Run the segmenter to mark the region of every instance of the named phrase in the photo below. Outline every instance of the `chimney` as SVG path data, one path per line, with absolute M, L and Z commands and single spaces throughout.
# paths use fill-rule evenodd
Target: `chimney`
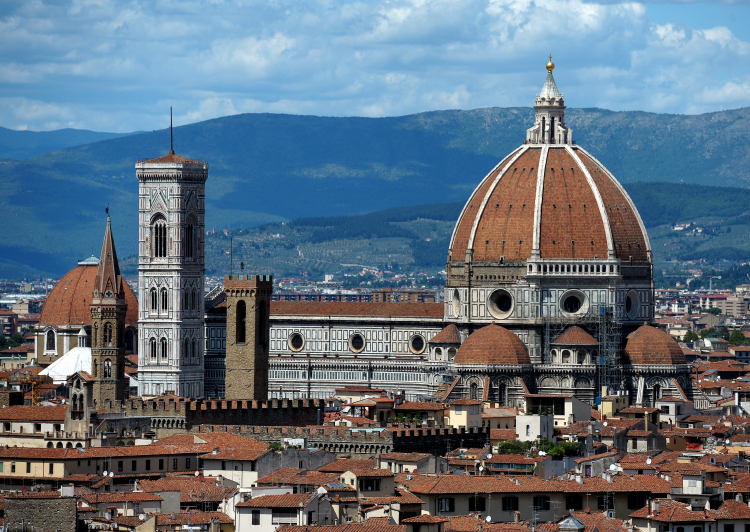
M 575 481 L 579 484 L 583 484 L 583 478 L 579 473 L 577 476 L 576 474 Z

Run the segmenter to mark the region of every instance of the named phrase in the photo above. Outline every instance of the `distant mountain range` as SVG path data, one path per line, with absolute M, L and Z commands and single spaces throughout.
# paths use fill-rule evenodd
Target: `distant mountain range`
M 46 153 L 84 144 L 126 136 L 133 133 L 121 134 L 72 129 L 70 128 L 46 132 L 24 131 L 13 130 L 0 127 L 0 159 L 8 158 L 13 159 L 28 159 Z
M 340 118 L 263 114 L 236 115 L 174 128 L 175 147 L 178 154 L 210 162 L 207 190 L 207 228 L 245 227 L 311 216 L 343 216 L 426 203 L 463 202 L 491 168 L 522 141 L 533 120 L 532 108 L 490 108 L 470 111 L 441 111 L 391 118 Z M 46 148 L 31 135 L 29 143 L 10 131 L 6 148 L 0 139 L 0 181 L 3 191 L 0 200 L 4 232 L 0 233 L 0 277 L 66 272 L 77 260 L 99 250 L 104 226 L 104 209 L 109 203 L 120 257 L 136 252 L 137 190 L 134 161 L 164 155 L 169 149 L 168 129 L 108 138 L 81 139 L 94 132 L 50 132 L 68 139 L 68 145 L 91 142 L 19 160 L 13 160 Z M 578 143 L 599 158 L 622 183 L 663 182 L 747 187 L 750 182 L 750 131 L 745 126 L 750 118 L 750 108 L 696 116 L 662 115 L 638 112 L 613 112 L 597 109 L 568 109 L 567 120 Z M 662 203 L 646 196 L 642 201 L 656 203 L 644 210 L 673 208 L 674 197 Z M 627 186 L 635 196 L 638 186 Z

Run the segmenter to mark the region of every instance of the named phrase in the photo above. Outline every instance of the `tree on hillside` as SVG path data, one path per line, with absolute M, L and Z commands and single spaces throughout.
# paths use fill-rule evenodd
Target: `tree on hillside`
M 683 337 L 683 341 L 686 342 L 693 342 L 701 339 L 700 338 L 695 332 L 694 332 L 690 330 L 688 331 L 687 331 Z
M 740 329 L 733 330 L 728 339 L 728 342 L 732 345 L 744 345 L 747 341 L 744 335 Z

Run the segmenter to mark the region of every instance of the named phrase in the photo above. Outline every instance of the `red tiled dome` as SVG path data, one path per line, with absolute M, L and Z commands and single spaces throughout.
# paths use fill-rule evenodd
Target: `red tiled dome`
M 632 260 L 637 263 L 650 262 L 650 244 L 642 221 L 633 203 L 621 185 L 596 159 L 578 146 L 550 145 L 544 158 L 545 149 L 541 145 L 526 144 L 514 151 L 485 177 L 467 202 L 455 228 L 450 246 L 450 261 L 465 261 L 467 250 L 472 250 L 472 261 L 528 260 L 537 245 L 542 259 L 604 259 L 611 255 L 624 261 Z M 541 191 L 536 190 L 541 183 Z
M 580 345 L 581 346 L 592 346 L 599 345 L 599 342 L 585 330 L 578 326 L 571 326 L 565 330 L 562 334 L 555 339 L 551 344 L 574 346 Z
M 55 286 L 49 294 L 40 316 L 40 325 L 62 326 L 73 325 L 88 325 L 92 324 L 90 308 L 98 267 L 98 263 L 94 262 L 89 264 L 80 264 L 68 272 Z M 125 298 L 128 306 L 125 323 L 134 324 L 138 322 L 138 304 L 135 294 L 128 284 L 124 282 Z
M 623 364 L 646 365 L 663 365 L 686 364 L 686 357 L 675 339 L 666 332 L 654 327 L 644 324 L 636 330 L 628 335 L 623 355 Z
M 522 341 L 514 334 L 508 330 L 493 323 L 473 332 L 460 347 L 454 359 L 454 363 L 465 364 L 506 364 L 510 365 L 523 364 L 531 364 L 530 359 L 526 348 Z

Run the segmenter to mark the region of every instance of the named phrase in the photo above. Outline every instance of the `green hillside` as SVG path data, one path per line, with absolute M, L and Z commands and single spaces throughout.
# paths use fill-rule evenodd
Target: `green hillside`
M 130 133 L 124 134 L 100 132 L 67 128 L 53 131 L 40 132 L 30 131 L 18 131 L 0 127 L 0 159 L 25 159 L 51 152 L 71 147 L 130 135 Z
M 463 202 L 394 208 L 362 215 L 306 218 L 232 231 L 234 268 L 244 261 L 249 271 L 273 273 L 278 276 L 307 276 L 320 281 L 325 274 L 357 276 L 365 267 L 407 273 L 422 273 L 431 278 L 444 268 L 451 232 L 463 206 Z M 742 265 L 750 261 L 750 190 L 664 183 L 634 183 L 626 186 L 646 224 L 654 253 L 655 271 L 659 286 L 672 286 L 677 279 L 684 283 L 687 276 L 682 270 L 701 268 L 708 273 L 718 270 L 723 279 L 714 281 L 715 286 L 731 286 L 746 279 L 750 267 Z M 224 275 L 230 268 L 230 236 L 221 232 L 208 236 L 206 249 L 207 271 L 210 275 Z M 137 265 L 134 255 L 124 261 L 123 270 L 135 277 Z M 678 231 L 673 228 L 674 223 L 693 223 L 689 229 Z
M 523 141 L 525 129 L 533 123 L 531 108 L 490 109 L 467 111 L 441 111 L 391 118 L 339 118 L 262 114 L 237 115 L 174 128 L 175 145 L 179 154 L 210 161 L 207 189 L 207 229 L 242 228 L 305 217 L 351 215 L 410 205 L 464 201 L 483 177 L 504 156 Z M 4 230 L 0 236 L 0 278 L 44 271 L 60 274 L 100 245 L 104 206 L 110 204 L 119 255 L 126 256 L 136 252 L 137 190 L 134 167 L 135 160 L 163 155 L 169 147 L 169 131 L 161 130 L 112 139 L 61 150 L 21 161 L 0 159 L 0 205 Z M 750 179 L 750 133 L 743 125 L 750 117 L 750 108 L 696 116 L 661 115 L 636 112 L 617 113 L 596 109 L 570 109 L 567 116 L 577 142 L 598 157 L 623 183 L 663 181 L 675 183 L 747 186 Z M 635 203 L 645 202 L 644 217 L 673 218 L 681 214 L 667 190 L 659 200 L 646 194 Z M 329 238 L 331 229 L 322 229 L 310 238 Z M 389 228 L 393 239 L 406 238 L 397 228 Z M 713 204 L 713 212 L 735 202 Z M 349 231 L 347 223 L 332 231 Z

